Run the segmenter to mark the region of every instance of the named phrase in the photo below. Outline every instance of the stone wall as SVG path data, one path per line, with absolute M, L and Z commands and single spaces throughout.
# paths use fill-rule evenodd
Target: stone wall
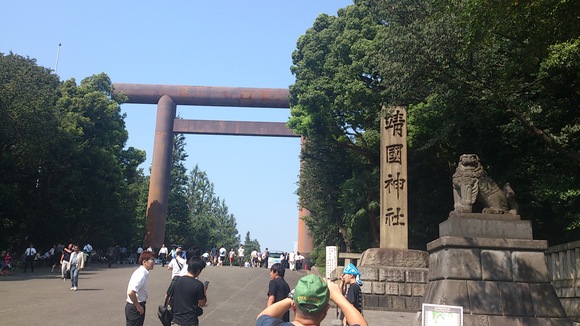
M 388 267 L 359 267 L 359 269 L 364 286 L 361 287 L 363 294 L 363 303 L 364 309 L 375 310 L 382 310 L 403 311 L 416 312 L 420 310 L 427 280 L 428 272 L 428 268 Z
M 580 323 L 580 241 L 573 242 L 551 247 L 546 251 L 546 259 L 551 278 L 552 284 L 569 318 L 570 318 Z
M 384 267 L 380 266 L 372 267 L 364 267 L 358 266 L 363 284 L 361 288 L 363 295 L 363 309 L 374 310 L 416 312 L 421 310 L 422 298 L 424 294 L 429 272 L 428 268 L 392 267 Z M 339 279 L 345 266 L 340 266 L 332 273 L 333 279 Z

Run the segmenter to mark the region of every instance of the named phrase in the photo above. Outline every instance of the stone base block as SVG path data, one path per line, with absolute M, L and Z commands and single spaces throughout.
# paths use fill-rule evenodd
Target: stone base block
M 446 247 L 465 248 L 494 249 L 501 250 L 537 251 L 544 253 L 543 252 L 547 249 L 548 245 L 547 241 L 543 240 L 510 239 L 477 238 L 462 237 L 454 236 L 443 236 L 427 244 L 427 251 L 432 252 Z
M 429 282 L 425 290 L 424 303 L 457 306 L 463 307 L 464 317 L 464 325 L 487 325 L 491 326 L 510 325 L 571 325 L 551 283 L 543 249 L 547 249 L 547 243 L 543 241 L 524 239 L 502 239 L 444 236 L 428 244 L 430 255 Z
M 382 266 L 395 267 L 418 268 L 424 268 L 428 267 L 429 255 L 428 253 L 424 251 L 404 249 L 378 248 L 370 248 L 363 252 L 360 261 L 359 266 Z
M 454 218 L 450 217 L 439 225 L 439 233 L 441 237 L 446 236 L 457 236 L 475 238 L 497 238 L 502 239 L 506 238 L 517 239 L 533 239 L 531 221 L 527 220 L 506 220 L 488 219 L 466 218 Z
M 474 213 L 464 213 L 453 211 L 449 212 L 449 218 L 460 218 L 471 219 L 494 220 L 521 220 L 521 216 L 513 214 L 496 214 Z

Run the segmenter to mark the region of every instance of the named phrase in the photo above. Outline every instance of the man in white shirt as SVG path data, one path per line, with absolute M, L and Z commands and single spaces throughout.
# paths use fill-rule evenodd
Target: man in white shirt
M 31 270 L 31 272 L 34 272 L 34 258 L 37 252 L 36 251 L 32 243 L 30 243 L 28 248 L 25 251 L 25 262 L 24 273 L 28 272 L 27 271 L 28 266 L 30 266 Z
M 153 269 L 155 261 L 154 258 L 154 253 L 145 250 L 140 256 L 138 261 L 140 265 L 138 269 L 134 271 L 128 284 L 125 309 L 126 325 L 129 326 L 143 326 L 145 317 L 145 307 L 148 296 L 147 289 L 147 280 L 149 271 Z
M 187 273 L 187 261 L 181 257 L 183 253 L 182 251 L 178 251 L 175 258 L 171 260 L 169 264 L 167 269 L 172 271 L 171 279 L 172 277 L 172 279 L 176 276 L 180 276 L 184 273 L 181 272 Z
M 296 255 L 293 250 L 292 252 L 290 252 L 288 260 L 289 265 L 289 269 L 294 271 L 296 270 L 295 266 L 296 256 Z
M 158 253 L 158 257 L 161 261 L 162 263 L 162 268 L 165 265 L 168 253 L 168 248 L 164 245 L 166 244 L 162 244 L 162 246 Z

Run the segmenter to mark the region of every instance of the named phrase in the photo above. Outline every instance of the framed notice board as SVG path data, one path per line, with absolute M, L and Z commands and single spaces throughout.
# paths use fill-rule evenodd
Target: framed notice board
M 459 306 L 436 305 L 434 304 L 422 304 L 422 326 L 463 326 L 463 307 Z

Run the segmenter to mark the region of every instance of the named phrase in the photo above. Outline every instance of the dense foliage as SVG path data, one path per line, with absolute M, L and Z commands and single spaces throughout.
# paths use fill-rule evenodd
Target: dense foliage
M 425 244 L 437 237 L 437 226 L 452 211 L 451 176 L 459 155 L 466 153 L 478 154 L 490 175 L 501 185 L 509 181 L 515 191 L 522 217 L 533 221 L 535 237 L 554 244 L 580 239 L 580 86 L 580 9 L 574 1 L 536 0 L 517 2 L 470 0 L 452 2 L 439 0 L 384 0 L 380 1 L 360 1 L 339 11 L 338 17 L 321 15 L 299 40 L 293 58 L 292 71 L 297 81 L 291 88 L 291 111 L 290 128 L 308 138 L 302 153 L 303 165 L 299 191 L 302 203 L 312 214 L 307 220 L 317 245 L 339 245 L 345 250 L 360 251 L 377 244 L 379 185 L 379 114 L 382 106 L 406 106 L 408 111 L 410 247 L 425 250 Z
M 120 105 L 126 98 L 122 95 L 114 95 L 111 90 L 113 86 L 107 75 L 99 74 L 83 79 L 78 86 L 74 79 L 62 82 L 51 71 L 36 64 L 35 60 L 10 53 L 6 55 L 0 53 L 0 247 L 19 251 L 32 241 L 43 254 L 53 243 L 66 242 L 91 243 L 94 248 L 103 249 L 113 245 L 122 245 L 132 249 L 141 245 L 145 234 L 145 222 L 149 179 L 138 166 L 145 161 L 145 152 L 131 147 L 124 149 L 128 137 Z M 183 135 L 175 135 L 174 141 L 166 238 L 168 244 L 180 244 L 186 247 L 197 246 L 208 249 L 217 244 L 236 248 L 240 242 L 235 219 L 221 199 L 214 194 L 213 187 L 206 174 L 196 166 L 189 175 L 183 162 L 187 156 L 184 150 L 185 143 Z
M 41 248 L 46 248 L 57 241 L 91 241 L 96 246 L 105 246 L 129 238 L 134 228 L 137 191 L 136 185 L 140 180 L 141 174 L 137 167 L 144 161 L 144 152 L 132 148 L 124 149 L 127 135 L 119 104 L 123 101 L 123 97 L 115 97 L 110 91 L 113 84 L 104 73 L 83 79 L 78 86 L 73 79 L 62 83 L 47 69 L 37 66 L 35 60 L 12 54 L 0 56 L 0 224 L 0 236 L 3 246 L 21 246 L 28 241 L 33 241 Z

